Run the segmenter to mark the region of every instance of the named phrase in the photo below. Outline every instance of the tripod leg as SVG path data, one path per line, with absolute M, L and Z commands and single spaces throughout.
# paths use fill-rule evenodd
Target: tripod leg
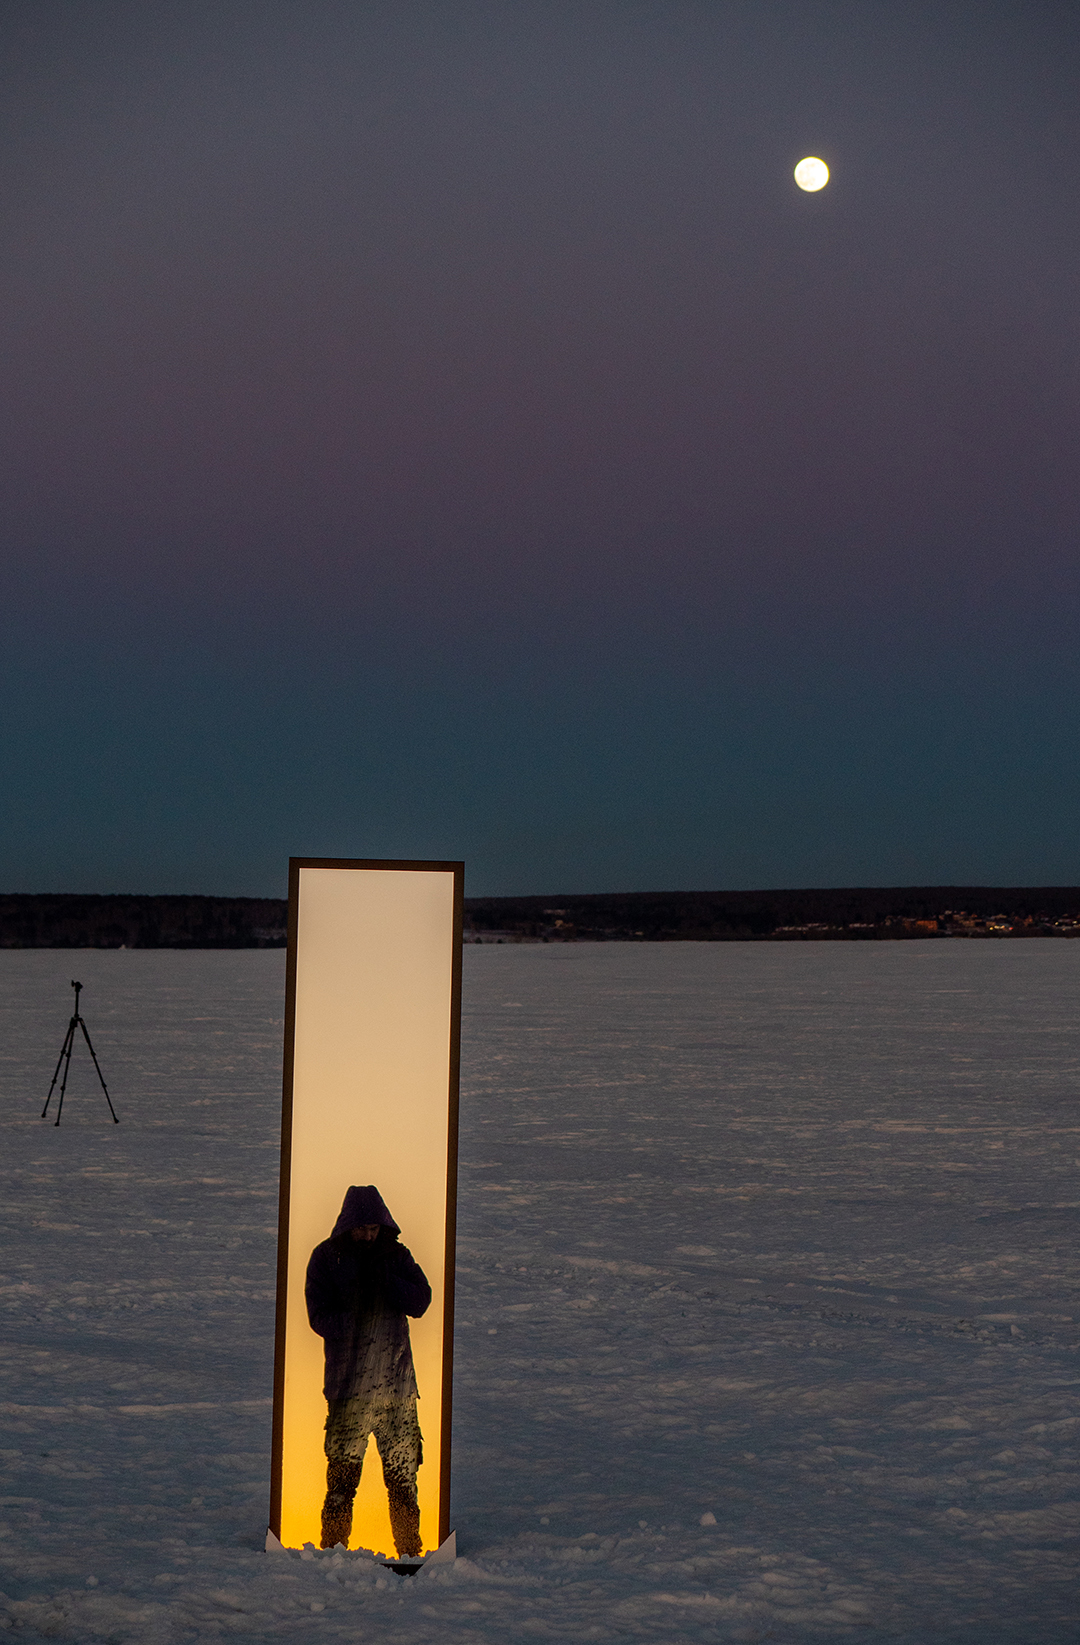
M 67 1030 L 49 1090 L 45 1105 L 42 1111 L 41 1118 L 46 1117 L 52 1094 L 60 1074 L 60 1069 L 66 1055 L 70 1058 L 71 1043 L 73 1039 L 75 1019 L 72 1018 Z
M 84 1021 L 80 1017 L 78 1021 L 92 1058 L 114 1123 L 120 1123 L 112 1105 L 104 1078 Z
M 73 1017 L 70 1023 L 66 1045 L 66 1058 L 60 1088 L 57 1115 L 55 1125 L 59 1127 L 69 1071 L 74 1039 L 74 1035 L 77 1017 Z

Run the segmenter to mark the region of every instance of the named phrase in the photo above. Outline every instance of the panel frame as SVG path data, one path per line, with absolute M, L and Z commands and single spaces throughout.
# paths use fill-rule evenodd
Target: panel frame
M 450 1532 L 451 1447 L 459 1115 L 461 999 L 463 943 L 464 862 L 458 861 L 289 857 L 289 875 L 278 1224 L 276 1305 L 269 1530 L 279 1539 L 281 1530 L 291 1183 L 297 963 L 300 879 L 301 869 L 379 870 L 451 873 L 453 877 L 453 921 L 449 1051 L 446 1207 L 439 1482 L 438 1544 L 444 1543 Z

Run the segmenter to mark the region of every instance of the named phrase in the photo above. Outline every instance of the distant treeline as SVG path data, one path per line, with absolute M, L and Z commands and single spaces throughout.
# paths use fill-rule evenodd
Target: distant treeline
M 284 947 L 286 940 L 287 902 L 277 899 L 186 896 L 0 894 L 0 948 L 253 948 Z
M 1002 888 L 1001 887 L 920 887 L 566 895 L 466 900 L 466 941 L 640 940 L 861 940 L 971 936 L 1080 936 L 1080 887 Z
M 471 942 L 570 941 L 884 940 L 939 937 L 1065 937 L 1080 935 L 1080 887 L 1003 888 L 927 887 L 603 894 L 465 899 L 465 938 Z M 286 942 L 287 906 L 285 900 L 194 896 L 0 894 L 0 948 L 274 948 Z

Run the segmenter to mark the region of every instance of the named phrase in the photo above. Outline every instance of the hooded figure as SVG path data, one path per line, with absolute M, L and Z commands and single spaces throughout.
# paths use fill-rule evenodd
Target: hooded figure
M 431 1302 L 431 1287 L 407 1248 L 397 1242 L 400 1231 L 375 1186 L 349 1187 L 332 1235 L 315 1248 L 308 1265 L 305 1293 L 310 1325 L 324 1339 L 325 1363 L 327 1490 L 322 1516 L 322 1547 L 349 1543 L 353 1504 L 369 1436 L 374 1434 L 382 1463 L 395 1546 L 399 1557 L 416 1557 L 421 1551 L 416 1476 L 423 1455 L 416 1408 L 417 1392 L 407 1316 L 422 1317 Z

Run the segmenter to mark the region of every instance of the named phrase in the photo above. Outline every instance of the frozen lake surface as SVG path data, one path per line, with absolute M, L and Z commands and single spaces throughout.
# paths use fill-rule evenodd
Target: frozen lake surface
M 458 1564 L 401 1580 L 361 1556 L 265 1555 L 283 958 L 282 953 L 0 952 L 0 1093 L 4 1241 L 0 1615 L 23 1641 L 354 1641 L 493 1645 L 516 1640 L 969 1642 L 980 1645 L 1075 1645 L 1080 1542 L 1079 1166 L 1080 942 L 466 947 L 454 1497 Z M 38 1119 L 70 1009 L 72 975 L 123 1123 L 115 1128 L 79 1052 L 60 1129 Z

